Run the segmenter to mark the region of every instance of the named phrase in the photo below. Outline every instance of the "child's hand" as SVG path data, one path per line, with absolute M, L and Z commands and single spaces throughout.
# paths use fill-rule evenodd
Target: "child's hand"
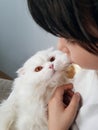
M 72 87 L 72 84 L 68 84 L 70 85 L 61 86 L 63 87 L 58 87 L 54 93 L 54 94 L 50 100 L 48 106 L 48 124 L 49 130 L 68 130 L 72 124 L 79 108 L 80 95 L 78 93 L 74 94 L 74 93 L 70 95 L 74 95 L 70 97 L 72 97 L 73 98 L 69 100 L 71 100 L 70 103 L 68 103 L 64 102 L 63 98 L 64 96 L 64 92 L 67 91 L 71 91 Z

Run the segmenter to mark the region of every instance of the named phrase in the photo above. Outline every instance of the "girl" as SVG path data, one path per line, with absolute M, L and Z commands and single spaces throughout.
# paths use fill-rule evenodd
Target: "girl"
M 98 0 L 28 0 L 28 4 L 30 12 L 35 21 L 43 28 L 47 31 L 59 37 L 59 41 L 58 48 L 62 51 L 67 53 L 72 62 L 77 64 L 84 68 L 98 70 Z M 78 93 L 74 94 L 72 99 L 68 107 L 66 109 L 64 106 L 62 102 L 63 94 L 66 87 L 71 89 L 70 85 L 67 85 L 62 88 L 58 87 L 49 103 L 49 130 L 68 130 L 70 127 L 76 115 L 80 98 L 80 96 Z

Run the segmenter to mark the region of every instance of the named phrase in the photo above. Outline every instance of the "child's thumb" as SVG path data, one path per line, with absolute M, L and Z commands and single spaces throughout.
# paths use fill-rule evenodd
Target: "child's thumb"
M 74 119 L 79 109 L 80 101 L 81 97 L 79 93 L 75 93 L 73 96 L 69 105 L 67 108 L 70 113 L 70 117 L 71 115 Z

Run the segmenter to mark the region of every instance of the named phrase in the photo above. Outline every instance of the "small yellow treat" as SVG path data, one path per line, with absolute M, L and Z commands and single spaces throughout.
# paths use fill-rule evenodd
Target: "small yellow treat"
M 66 75 L 68 79 L 69 77 L 71 80 L 74 76 L 76 72 L 75 69 L 74 65 L 73 64 L 69 66 L 68 67 L 66 71 Z

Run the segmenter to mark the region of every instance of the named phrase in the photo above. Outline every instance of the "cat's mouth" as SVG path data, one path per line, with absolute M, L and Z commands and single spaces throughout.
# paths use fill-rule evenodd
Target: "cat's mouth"
M 65 69 L 69 68 L 67 67 L 71 65 L 70 64 L 69 62 L 68 64 L 60 66 L 54 66 L 54 64 L 50 65 L 49 68 L 49 70 L 50 68 L 52 72 L 52 76 L 53 76 L 58 73 L 60 74 L 61 73 L 65 71 L 67 70 Z
M 52 69 L 52 77 L 56 75 L 58 72 L 56 69 Z
M 56 72 L 55 68 L 54 70 L 53 68 L 53 74 L 57 73 Z

